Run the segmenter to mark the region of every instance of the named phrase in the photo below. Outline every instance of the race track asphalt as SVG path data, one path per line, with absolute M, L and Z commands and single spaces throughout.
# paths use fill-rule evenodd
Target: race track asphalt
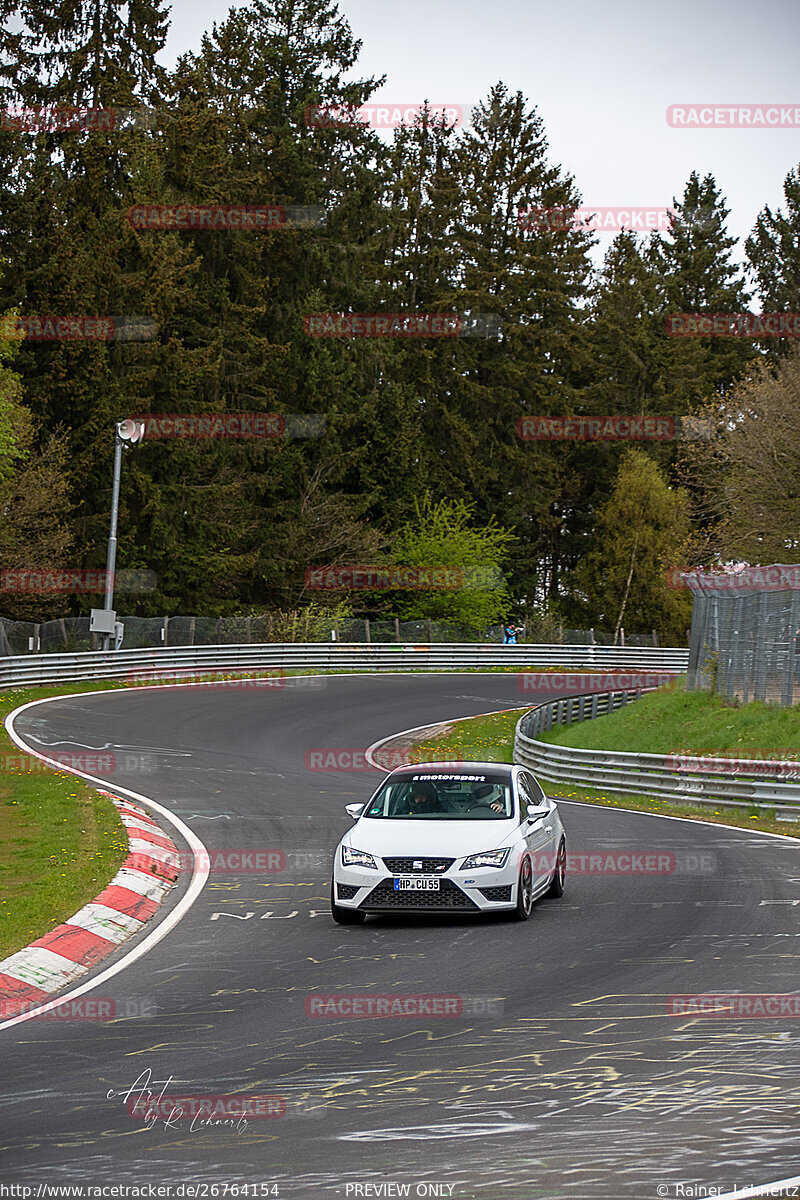
M 798 1018 L 736 1019 L 668 1016 L 669 996 L 704 992 L 787 993 L 798 989 L 800 845 L 754 833 L 561 802 L 572 855 L 629 851 L 674 856 L 674 867 L 654 874 L 572 873 L 562 900 L 541 900 L 528 924 L 466 916 L 370 919 L 361 927 L 338 928 L 328 914 L 331 851 L 350 823 L 342 805 L 367 798 L 381 773 L 308 770 L 305 755 L 315 748 L 359 748 L 411 726 L 537 702 L 520 692 L 514 674 L 331 677 L 314 687 L 300 681 L 264 690 L 187 688 L 133 689 L 68 698 L 29 709 L 17 719 L 16 730 L 36 751 L 110 748 L 118 761 L 109 781 L 154 799 L 175 813 L 214 851 L 284 851 L 288 865 L 280 874 L 213 872 L 189 913 L 157 946 L 92 994 L 114 999 L 119 1016 L 109 1021 L 32 1020 L 0 1030 L 0 1181 L 5 1184 L 274 1184 L 280 1197 L 375 1196 L 366 1184 L 409 1184 L 409 1194 L 487 1200 L 621 1200 L 699 1195 L 698 1185 L 725 1189 L 788 1177 L 800 1171 Z M 125 1097 L 126 1095 L 269 1095 L 286 1099 L 286 1115 L 235 1126 L 142 1121 L 128 1114 Z M 470 1017 L 340 1019 L 307 1016 L 307 997 L 342 992 L 366 994 L 433 994 L 474 998 Z

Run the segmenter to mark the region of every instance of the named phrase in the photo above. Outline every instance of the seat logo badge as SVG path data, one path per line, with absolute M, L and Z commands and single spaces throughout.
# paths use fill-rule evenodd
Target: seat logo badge
M 413 860 L 413 868 L 420 870 L 423 868 L 423 864 L 422 860 Z

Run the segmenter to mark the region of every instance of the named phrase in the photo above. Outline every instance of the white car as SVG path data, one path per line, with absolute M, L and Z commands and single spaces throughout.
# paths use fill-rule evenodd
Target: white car
M 401 767 L 386 777 L 368 803 L 346 805 L 346 810 L 357 824 L 343 837 L 334 855 L 331 901 L 333 919 L 340 924 L 360 924 L 367 914 L 407 912 L 506 912 L 520 920 L 528 920 L 534 900 L 546 893 L 555 897 L 563 895 L 566 869 L 566 836 L 555 802 L 547 798 L 531 773 L 518 765 L 476 762 L 457 766 L 433 763 Z

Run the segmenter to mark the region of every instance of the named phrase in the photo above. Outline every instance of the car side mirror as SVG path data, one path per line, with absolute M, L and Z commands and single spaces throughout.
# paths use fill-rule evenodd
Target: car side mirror
M 545 801 L 543 804 L 537 805 L 529 804 L 527 807 L 527 819 L 530 823 L 546 816 L 549 811 L 549 804 Z
M 355 803 L 345 806 L 345 810 L 351 818 L 355 821 L 359 819 L 366 807 L 366 804 Z

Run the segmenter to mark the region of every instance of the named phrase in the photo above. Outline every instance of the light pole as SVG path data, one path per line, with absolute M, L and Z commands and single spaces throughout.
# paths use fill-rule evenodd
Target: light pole
M 93 609 L 91 614 L 90 631 L 104 634 L 103 650 L 109 650 L 111 638 L 115 634 L 116 614 L 113 609 L 114 577 L 117 543 L 117 531 L 122 453 L 123 449 L 128 448 L 140 442 L 144 435 L 144 422 L 129 419 L 118 422 L 115 427 L 115 449 L 110 528 L 107 552 L 104 603 L 102 609 Z

